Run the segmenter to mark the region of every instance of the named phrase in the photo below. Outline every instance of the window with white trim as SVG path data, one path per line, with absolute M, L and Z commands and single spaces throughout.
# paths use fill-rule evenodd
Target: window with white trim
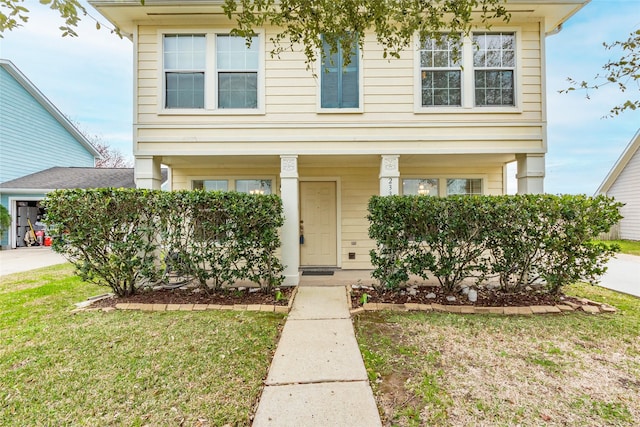
M 239 179 L 235 181 L 235 191 L 250 194 L 271 194 L 271 180 L 244 179 Z
M 165 92 L 165 108 L 204 108 L 205 90 L 206 46 L 206 39 L 204 34 L 165 34 L 163 39 Z
M 229 180 L 225 179 L 205 179 L 201 180 L 192 180 L 192 188 L 195 190 L 218 191 L 235 191 L 248 194 L 272 194 L 272 179 L 233 179 Z
M 245 38 L 222 33 L 170 33 L 162 34 L 163 54 L 163 83 L 164 109 L 172 109 L 231 110 L 235 109 L 256 110 L 262 106 L 260 86 L 262 82 L 261 52 L 263 48 L 260 35 L 252 36 L 250 45 Z
M 446 195 L 478 195 L 482 194 L 482 179 L 453 178 L 453 179 L 450 178 L 446 180 Z
M 520 100 L 518 84 L 519 68 L 518 31 L 512 31 L 474 32 L 458 41 L 454 41 L 455 37 L 444 34 L 440 40 L 429 38 L 421 42 L 414 58 L 415 75 L 414 86 L 414 102 L 415 112 L 421 113 L 434 112 L 483 112 L 490 110 L 504 112 L 518 112 Z
M 443 34 L 441 41 L 430 38 L 425 41 L 420 52 L 421 103 L 423 107 L 442 106 L 462 106 L 462 48 L 460 42 L 453 41 Z
M 421 177 L 415 178 L 402 178 L 402 194 L 407 195 L 444 196 L 455 195 L 478 195 L 483 194 L 483 178 L 461 178 L 439 177 L 431 178 Z
M 329 45 L 323 39 L 323 55 L 321 77 L 321 108 L 359 108 L 359 92 L 359 49 L 356 41 L 353 46 L 345 46 L 340 42 L 338 42 L 337 51 L 332 54 Z M 349 63 L 345 65 L 344 56 L 344 49 L 349 49 Z
M 474 52 L 473 57 L 475 93 L 475 106 L 515 106 L 515 67 L 516 63 L 515 34 L 500 32 L 498 33 L 473 33 Z
M 420 195 L 439 196 L 439 183 L 437 178 L 418 178 L 416 179 L 403 179 L 402 182 L 403 189 L 402 190 L 402 194 L 407 195 Z
M 192 183 L 192 188 L 195 190 L 218 191 L 228 191 L 228 187 L 229 185 L 228 180 L 194 180 Z
M 258 86 L 259 50 L 257 36 L 252 37 L 249 47 L 245 38 L 235 36 L 218 34 L 216 38 L 217 66 L 218 108 L 257 108 L 258 102 Z

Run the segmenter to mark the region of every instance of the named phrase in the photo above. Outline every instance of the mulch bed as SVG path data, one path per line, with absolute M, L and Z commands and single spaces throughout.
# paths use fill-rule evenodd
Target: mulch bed
M 477 289 L 478 297 L 476 303 L 471 303 L 466 295 L 454 293 L 454 294 L 443 292 L 439 286 L 421 286 L 415 288 L 416 294 L 411 296 L 407 291 L 393 292 L 379 292 L 372 288 L 356 288 L 351 290 L 351 301 L 354 308 L 363 306 L 363 294 L 367 293 L 367 303 L 382 303 L 401 304 L 408 303 L 454 305 L 464 305 L 480 307 L 517 307 L 561 304 L 567 301 L 582 305 L 582 301 L 576 298 L 564 295 L 552 295 L 541 293 L 526 292 L 516 293 L 505 293 L 489 289 Z M 446 296 L 455 296 L 455 301 L 448 301 Z M 430 294 L 435 294 L 435 298 L 426 298 Z
M 397 304 L 412 303 L 423 304 L 464 305 L 480 307 L 514 307 L 561 304 L 567 302 L 583 305 L 584 301 L 574 297 L 563 295 L 552 295 L 541 293 L 528 292 L 516 293 L 505 293 L 483 288 L 477 289 L 478 297 L 476 303 L 471 303 L 466 295 L 445 293 L 439 286 L 419 286 L 415 288 L 415 295 L 411 295 L 408 291 L 390 292 L 379 292 L 369 287 L 356 287 L 351 290 L 351 301 L 353 309 L 363 306 L 363 294 L 368 294 L 367 303 L 384 303 Z M 279 289 L 283 298 L 276 302 L 275 290 L 270 293 L 264 293 L 260 291 L 250 291 L 251 288 L 229 289 L 207 292 L 197 289 L 164 289 L 144 291 L 129 297 L 111 297 L 97 300 L 91 304 L 91 308 L 99 308 L 114 307 L 119 303 L 168 304 L 209 304 L 232 305 L 240 304 L 245 305 L 253 304 L 286 306 L 293 292 L 294 287 L 284 287 Z M 455 301 L 447 300 L 447 296 L 455 296 Z M 430 293 L 433 298 L 426 298 Z
M 164 304 L 219 304 L 223 305 L 246 304 L 254 304 L 286 306 L 294 288 L 290 287 L 284 287 L 279 289 L 283 298 L 276 302 L 276 292 L 275 290 L 270 293 L 264 293 L 261 291 L 250 291 L 250 288 L 230 289 L 207 292 L 196 289 L 165 289 L 144 291 L 132 296 L 126 297 L 112 297 L 98 300 L 91 304 L 91 308 L 98 308 L 115 307 L 116 304 L 121 303 Z

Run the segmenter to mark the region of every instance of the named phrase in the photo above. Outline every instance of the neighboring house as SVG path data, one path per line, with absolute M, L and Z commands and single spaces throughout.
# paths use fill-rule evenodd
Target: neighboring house
M 95 166 L 95 160 L 101 156 L 86 138 L 27 78 L 11 61 L 0 58 L 0 183 L 55 166 L 67 166 L 90 167 Z
M 11 61 L 0 59 L 0 184 L 11 180 L 56 166 L 92 167 L 100 155 L 87 139 L 75 127 L 20 71 Z M 31 194 L 27 199 L 14 201 L 14 206 L 7 204 L 8 196 L 0 189 L 2 203 L 15 221 L 16 203 L 21 202 L 35 206 L 37 198 Z M 7 246 L 9 236 L 16 233 L 14 228 L 3 236 L 2 246 Z
M 343 68 L 340 54 L 314 66 L 317 76 L 305 68 L 303 52 L 287 52 L 272 58 L 269 39 L 279 33 L 276 27 L 259 28 L 249 48 L 243 39 L 228 35 L 233 24 L 221 13 L 221 1 L 198 1 L 146 0 L 144 7 L 138 0 L 95 0 L 89 2 L 134 41 L 134 151 L 137 186 L 159 189 L 161 163 L 171 168 L 171 189 L 199 188 L 280 194 L 284 203 L 285 223 L 281 231 L 285 284 L 296 284 L 299 280 L 299 267 L 371 268 L 369 252 L 375 245 L 368 236 L 367 202 L 374 194 L 504 194 L 506 190 L 506 164 L 517 161 L 519 193 L 543 193 L 546 151 L 545 40 L 589 0 L 509 0 L 507 6 L 513 15 L 510 24 L 495 23 L 490 29 L 478 28 L 463 41 L 461 63 L 454 63 L 451 46 L 415 42 L 415 49 L 403 51 L 400 59 L 385 60 L 373 34 L 363 34 L 365 47 L 339 46 L 352 51 L 352 64 Z
M 620 239 L 640 241 L 640 128 L 619 158 L 596 192 L 596 194 L 604 194 L 615 198 L 616 200 L 625 204 L 620 211 L 623 218 L 618 225 L 618 234 Z
M 6 182 L 0 184 L 0 196 L 2 204 L 8 207 L 12 220 L 7 239 L 3 244 L 13 248 L 25 246 L 24 238 L 30 228 L 29 221 L 33 224 L 45 215 L 45 210 L 40 204 L 48 192 L 60 189 L 83 189 L 111 187 L 116 188 L 135 188 L 134 173 L 134 168 L 104 168 L 82 167 L 55 167 Z M 167 170 L 163 168 L 161 180 L 165 182 L 167 175 Z

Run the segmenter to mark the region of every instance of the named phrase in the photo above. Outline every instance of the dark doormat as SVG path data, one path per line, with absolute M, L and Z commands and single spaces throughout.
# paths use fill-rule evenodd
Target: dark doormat
M 331 276 L 335 273 L 334 272 L 333 270 L 303 270 L 302 275 L 305 276 Z

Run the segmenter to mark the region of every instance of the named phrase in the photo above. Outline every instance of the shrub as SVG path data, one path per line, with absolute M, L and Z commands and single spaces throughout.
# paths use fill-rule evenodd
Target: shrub
M 114 293 L 120 296 L 126 296 L 135 293 L 140 283 L 147 279 L 157 278 L 158 270 L 155 261 L 158 247 L 153 206 L 149 201 L 154 193 L 148 190 L 116 189 L 106 188 L 87 190 L 58 190 L 48 194 L 45 203 L 47 212 L 45 220 L 48 224 L 53 235 L 53 249 L 63 254 L 76 268 L 83 280 L 111 287 Z
M 267 290 L 282 283 L 282 265 L 274 254 L 280 245 L 278 230 L 283 222 L 281 201 L 277 196 L 195 191 L 164 192 L 148 190 L 99 189 L 95 190 L 61 190 L 50 194 L 46 199 L 47 215 L 46 220 L 59 236 L 54 242 L 54 250 L 61 252 L 76 266 L 83 279 L 109 286 L 119 296 L 131 295 L 142 285 L 166 280 L 169 270 L 179 270 L 180 274 L 198 281 L 203 290 L 218 289 L 239 280 L 251 280 Z
M 11 218 L 9 214 L 7 208 L 2 205 L 0 205 L 0 240 L 4 237 L 4 233 L 7 231 L 10 226 L 11 222 Z
M 475 278 L 479 284 L 489 277 L 497 277 L 503 291 L 521 290 L 534 282 L 543 282 L 550 293 L 556 293 L 565 285 L 578 280 L 593 280 L 605 271 L 605 263 L 614 252 L 605 245 L 591 242 L 597 234 L 607 230 L 621 218 L 618 209 L 622 205 L 607 197 L 534 195 L 512 196 L 456 196 L 445 198 L 422 196 L 401 196 L 373 197 L 369 204 L 370 237 L 376 240 L 377 248 L 370 253 L 375 270 L 372 275 L 380 281 L 380 286 L 395 289 L 408 280 L 410 272 L 426 279 L 432 273 L 447 291 L 452 291 L 466 278 Z

